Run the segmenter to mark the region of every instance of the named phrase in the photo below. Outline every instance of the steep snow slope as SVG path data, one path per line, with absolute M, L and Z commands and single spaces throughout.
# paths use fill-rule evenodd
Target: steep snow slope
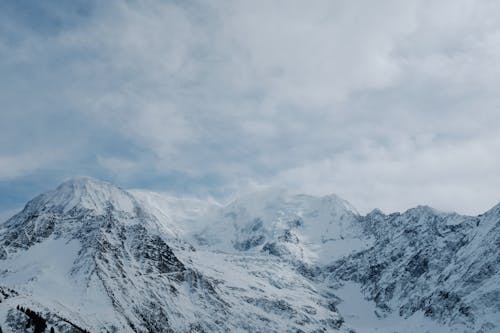
M 163 193 L 159 193 L 141 190 L 129 190 L 128 192 L 133 195 L 148 212 L 161 222 L 162 226 L 168 228 L 168 232 L 173 235 L 186 239 L 199 230 L 207 223 L 204 217 L 215 211 L 222 206 L 218 203 L 211 199 L 204 200 L 186 197 L 182 198 L 177 197 Z
M 442 213 L 422 205 L 403 213 L 386 215 L 376 210 L 362 217 L 345 201 L 333 195 L 322 197 L 292 194 L 280 189 L 270 189 L 243 196 L 227 205 L 196 199 L 177 198 L 139 190 L 129 191 L 89 178 L 78 178 L 67 182 L 29 202 L 23 210 L 0 226 L 0 324 L 4 331 L 26 332 L 26 314 L 16 309 L 17 304 L 38 311 L 57 332 L 81 332 L 86 329 L 92 332 L 368 332 L 497 332 L 500 326 L 500 205 L 477 217 Z
M 71 318 L 80 326 L 96 331 L 104 327 L 115 328 L 119 331 L 135 327 L 150 329 L 170 328 L 174 326 L 163 312 L 174 312 L 178 305 L 164 296 L 172 294 L 175 286 L 189 280 L 203 280 L 196 272 L 185 267 L 176 257 L 161 235 L 158 221 L 146 212 L 130 194 L 109 184 L 87 179 L 78 179 L 63 184 L 55 190 L 42 195 L 29 202 L 23 211 L 4 224 L 0 235 L 3 261 L 0 276 L 3 284 L 30 298 L 36 304 L 43 304 L 45 312 L 57 309 L 56 313 L 66 318 Z M 174 245 L 181 248 L 185 245 L 179 241 Z M 204 296 L 204 289 L 199 296 Z
M 1 252 L 0 287 L 15 291 L 16 295 L 0 303 L 1 325 L 17 331 L 22 326 L 23 314 L 16 310 L 17 304 L 40 312 L 60 332 L 69 332 L 79 327 L 95 332 L 142 332 L 283 331 L 312 330 L 327 331 L 340 328 L 342 319 L 331 306 L 328 298 L 320 293 L 311 282 L 279 259 L 267 256 L 248 256 L 216 255 L 210 251 L 198 251 L 178 236 L 183 224 L 173 225 L 171 216 L 191 216 L 192 208 L 169 215 L 151 209 L 155 205 L 109 184 L 83 178 L 64 183 L 55 190 L 42 195 L 29 202 L 24 210 L 2 225 L 0 235 Z

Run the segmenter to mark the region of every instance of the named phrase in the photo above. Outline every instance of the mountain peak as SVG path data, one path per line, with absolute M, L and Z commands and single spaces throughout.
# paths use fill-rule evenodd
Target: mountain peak
M 59 185 L 59 187 L 63 186 L 67 186 L 74 185 L 74 186 L 93 185 L 101 186 L 106 184 L 110 185 L 112 184 L 89 176 L 78 176 L 76 177 L 70 178 L 65 181 Z
M 76 207 L 80 208 L 93 210 L 97 213 L 103 213 L 111 204 L 116 210 L 127 211 L 132 211 L 135 206 L 135 200 L 131 194 L 124 190 L 110 183 L 89 177 L 76 177 L 68 180 L 59 185 L 56 189 L 47 192 L 40 195 L 34 199 L 28 204 L 31 208 L 62 212 L 63 213 L 67 212 Z
M 443 212 L 436 209 L 427 205 L 419 205 L 417 206 L 409 209 L 405 212 L 406 214 L 423 215 L 448 215 L 448 213 Z
M 348 202 L 335 194 L 331 194 L 322 196 L 317 196 L 295 192 L 281 187 L 270 187 L 247 193 L 238 197 L 226 207 L 231 207 L 244 206 L 251 209 L 263 210 L 286 206 L 286 207 L 295 206 L 325 205 L 331 208 L 334 207 L 341 211 L 351 212 L 355 215 L 359 215 L 356 209 Z

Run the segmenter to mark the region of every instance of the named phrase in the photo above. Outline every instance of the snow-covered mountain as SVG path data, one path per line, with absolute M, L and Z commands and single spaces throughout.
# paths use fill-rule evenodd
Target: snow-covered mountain
M 108 183 L 88 178 L 77 178 L 64 183 L 57 188 L 30 200 L 22 211 L 0 225 L 0 325 L 4 332 L 34 332 L 35 326 L 25 327 L 35 312 L 55 332 L 432 332 L 497 332 L 500 327 L 500 205 L 477 217 L 441 213 L 428 207 L 418 207 L 401 214 L 385 215 L 377 210 L 363 217 L 347 202 L 333 195 L 322 197 L 293 194 L 281 189 L 266 190 L 243 196 L 226 205 L 208 200 L 179 198 L 145 191 L 127 191 Z

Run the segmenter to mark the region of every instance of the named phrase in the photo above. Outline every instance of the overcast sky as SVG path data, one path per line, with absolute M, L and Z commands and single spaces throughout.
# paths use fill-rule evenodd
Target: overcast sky
M 73 176 L 86 175 L 111 181 L 125 188 L 146 188 L 180 194 L 223 198 L 260 186 L 282 186 L 301 192 L 320 195 L 334 193 L 348 200 L 363 213 L 379 206 L 384 212 L 401 211 L 418 204 L 427 204 L 442 210 L 473 214 L 481 213 L 500 201 L 500 1 L 330 1 L 46 1 L 8 0 L 0 2 L 0 210 L 4 216 L 37 193 L 44 191 Z

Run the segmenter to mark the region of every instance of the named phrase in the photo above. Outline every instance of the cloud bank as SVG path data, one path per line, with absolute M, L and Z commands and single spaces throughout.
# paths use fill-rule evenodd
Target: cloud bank
M 127 187 L 143 187 L 185 194 L 225 196 L 253 186 L 275 185 L 315 194 L 336 193 L 350 201 L 363 213 L 377 206 L 386 211 L 403 210 L 417 204 L 429 204 L 437 208 L 475 214 L 500 201 L 500 133 L 497 128 L 500 121 L 500 4 L 495 1 L 342 1 L 257 1 L 185 2 L 148 0 L 140 1 L 72 2 L 63 5 L 57 2 L 5 1 L 0 7 L 0 191 L 5 197 L 3 208 L 8 208 L 40 189 L 50 187 L 64 178 L 84 174 L 110 180 Z

